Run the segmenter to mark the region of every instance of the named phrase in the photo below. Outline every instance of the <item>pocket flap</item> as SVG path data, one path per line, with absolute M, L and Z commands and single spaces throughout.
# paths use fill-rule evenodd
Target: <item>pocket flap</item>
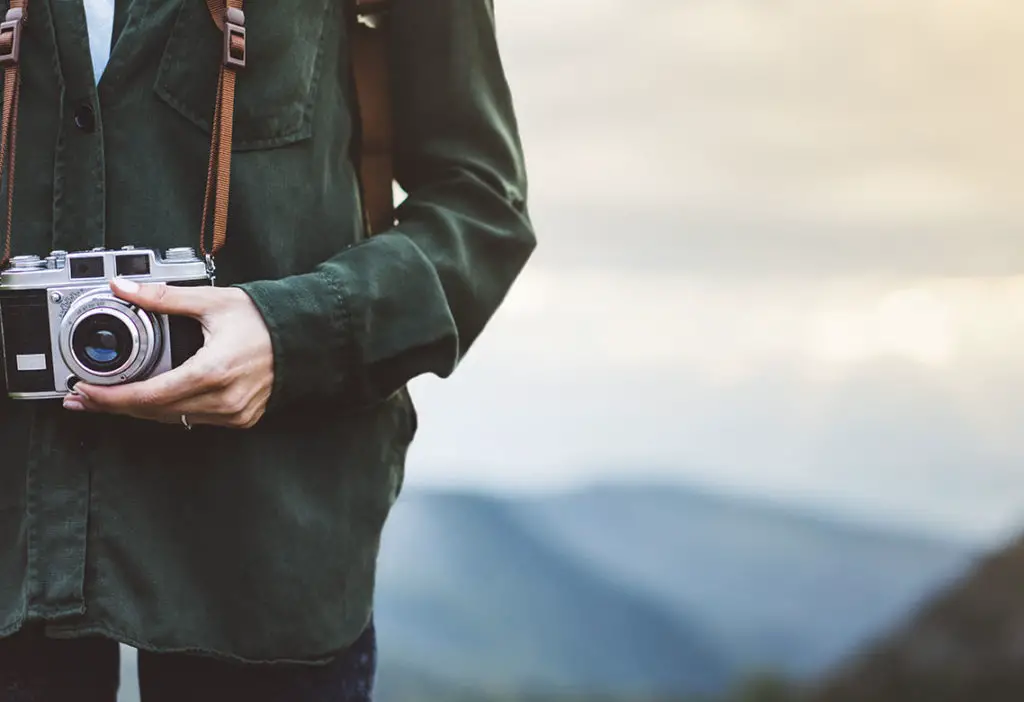
M 252 2 L 245 9 L 247 44 L 247 65 L 239 71 L 236 86 L 233 133 L 235 150 L 269 148 L 303 140 L 311 135 L 311 116 L 320 72 L 325 23 L 336 19 L 329 0 L 290 0 L 286 3 Z M 164 51 L 154 87 L 156 94 L 169 105 L 206 132 L 210 132 L 223 49 L 223 35 L 212 20 L 204 0 L 183 0 L 175 25 Z

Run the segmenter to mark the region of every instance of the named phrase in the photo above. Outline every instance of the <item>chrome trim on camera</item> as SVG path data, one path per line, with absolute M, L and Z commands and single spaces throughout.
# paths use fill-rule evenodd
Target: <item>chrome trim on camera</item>
M 12 375 L 52 370 L 53 390 L 7 391 L 8 396 L 15 399 L 58 399 L 66 396 L 68 377 L 99 385 L 116 385 L 158 375 L 172 369 L 169 316 L 162 314 L 151 314 L 117 297 L 110 289 L 110 280 L 118 276 L 119 258 L 123 256 L 145 257 L 145 262 L 135 261 L 119 267 L 125 271 L 142 271 L 148 268 L 148 273 L 130 273 L 123 276 L 144 283 L 212 283 L 206 264 L 193 249 L 182 247 L 167 250 L 164 255 L 151 249 L 124 247 L 118 250 L 97 249 L 79 252 L 52 251 L 45 257 L 26 255 L 13 258 L 10 265 L 0 272 L 0 309 L 4 304 L 2 294 L 17 291 L 45 291 L 46 306 L 39 311 L 48 318 L 51 368 L 46 368 L 46 355 L 38 353 L 40 344 L 19 348 L 18 339 L 9 338 L 0 314 L 0 352 L 14 355 L 14 364 L 4 363 L 1 369 L 10 388 Z M 126 326 L 132 338 L 132 348 L 128 360 L 115 371 L 93 371 L 76 356 L 71 342 L 75 330 L 84 319 L 101 312 L 113 316 Z M 76 267 L 75 262 L 84 258 L 97 259 Z M 95 274 L 83 278 L 82 273 Z
M 42 392 L 26 393 L 11 392 L 7 395 L 13 399 L 39 400 L 42 399 L 62 399 L 67 393 Z
M 60 356 L 66 364 L 70 373 L 89 383 L 100 385 L 111 385 L 129 382 L 147 374 L 154 364 L 162 346 L 162 336 L 160 326 L 154 324 L 150 314 L 118 298 L 107 290 L 102 289 L 80 295 L 59 320 L 58 340 Z M 73 345 L 74 332 L 85 319 L 102 314 L 108 315 L 122 322 L 131 334 L 132 347 L 127 360 L 117 369 L 102 372 L 91 369 L 76 355 Z
M 197 257 L 194 250 L 184 247 L 170 249 L 162 256 L 154 250 L 125 247 L 118 250 L 103 250 L 68 253 L 63 251 L 53 251 L 44 259 L 34 256 L 19 256 L 12 259 L 12 265 L 0 272 L 0 288 L 13 290 L 46 288 L 89 287 L 117 277 L 117 259 L 121 256 L 135 256 L 144 255 L 148 257 L 150 271 L 149 275 L 137 275 L 123 276 L 146 282 L 178 282 L 190 280 L 208 280 L 205 261 Z M 98 256 L 104 257 L 103 275 L 92 278 L 71 279 L 71 264 L 76 259 Z M 13 265 L 16 259 L 21 265 Z

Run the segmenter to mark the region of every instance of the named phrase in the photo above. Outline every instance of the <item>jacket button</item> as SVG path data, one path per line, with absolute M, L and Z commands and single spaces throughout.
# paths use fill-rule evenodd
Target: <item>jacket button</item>
M 95 115 L 91 106 L 87 104 L 81 104 L 74 112 L 74 122 L 76 126 L 84 132 L 91 133 L 95 130 L 96 124 Z

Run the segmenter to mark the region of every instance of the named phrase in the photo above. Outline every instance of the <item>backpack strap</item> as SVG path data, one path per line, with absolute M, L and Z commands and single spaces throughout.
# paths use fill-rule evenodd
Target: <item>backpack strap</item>
M 362 192 L 364 223 L 368 235 L 379 233 L 395 225 L 394 204 L 393 125 L 391 95 L 389 49 L 391 36 L 388 16 L 393 0 L 349 0 L 351 61 L 356 98 L 356 107 L 360 136 L 358 147 L 358 175 Z
M 389 48 L 390 36 L 388 17 L 392 0 L 348 0 L 352 72 L 356 95 L 356 109 L 360 138 L 358 147 L 358 176 L 363 202 L 364 225 L 369 236 L 394 226 L 394 205 L 393 126 L 391 105 Z M 224 51 L 212 127 L 212 137 L 200 237 L 200 248 L 213 274 L 213 256 L 225 244 L 228 205 L 235 82 L 237 70 L 245 66 L 245 31 L 241 0 L 206 0 L 212 19 L 224 33 Z M 205 246 L 211 193 L 213 197 L 213 235 L 211 248 Z

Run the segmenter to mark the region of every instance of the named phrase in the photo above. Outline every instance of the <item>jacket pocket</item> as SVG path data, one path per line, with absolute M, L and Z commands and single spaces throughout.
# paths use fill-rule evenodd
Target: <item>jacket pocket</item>
M 328 22 L 337 20 L 330 0 L 289 0 L 285 3 L 263 1 L 247 3 L 245 10 L 246 46 L 246 66 L 238 70 L 235 97 L 233 139 L 235 150 L 272 148 L 310 138 L 312 129 L 312 112 L 321 70 L 324 30 Z M 161 99 L 205 132 L 210 133 L 223 50 L 223 35 L 214 23 L 204 0 L 183 0 L 160 64 L 153 89 Z

